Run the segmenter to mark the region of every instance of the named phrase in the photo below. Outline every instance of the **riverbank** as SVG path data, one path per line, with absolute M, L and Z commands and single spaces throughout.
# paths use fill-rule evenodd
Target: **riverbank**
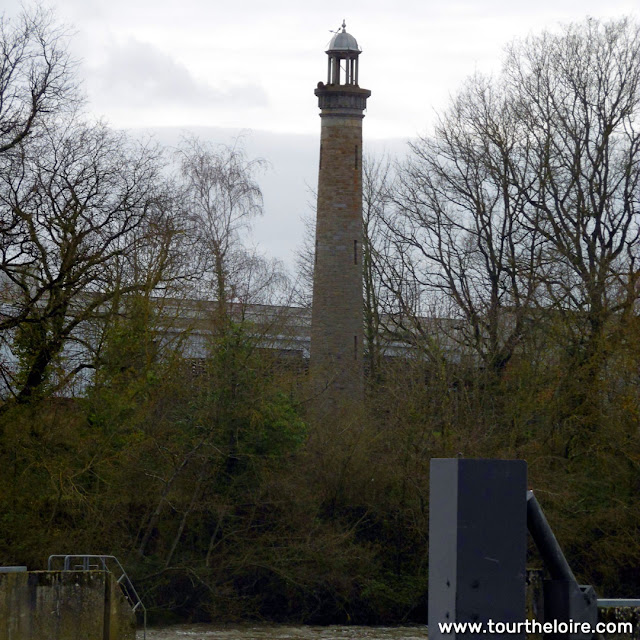
M 323 627 L 315 626 L 268 625 L 264 624 L 222 625 L 192 624 L 148 629 L 146 635 L 147 640 L 336 640 L 427 640 L 427 625 L 419 626 L 370 627 L 336 625 Z M 143 631 L 138 631 L 137 640 L 143 640 Z

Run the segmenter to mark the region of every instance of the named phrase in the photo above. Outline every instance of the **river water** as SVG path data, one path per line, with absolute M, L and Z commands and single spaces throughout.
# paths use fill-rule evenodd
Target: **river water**
M 325 627 L 315 626 L 255 625 L 250 624 L 221 626 L 197 624 L 193 625 L 181 625 L 148 629 L 146 633 L 147 640 L 427 640 L 427 626 L 364 627 L 360 626 L 329 626 Z M 143 640 L 143 633 L 139 630 L 137 640 Z

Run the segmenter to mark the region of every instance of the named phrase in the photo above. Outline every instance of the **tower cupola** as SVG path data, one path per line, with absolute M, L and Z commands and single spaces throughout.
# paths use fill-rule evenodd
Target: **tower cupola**
M 342 28 L 335 33 L 330 42 L 326 52 L 328 56 L 328 64 L 327 85 L 358 85 L 358 58 L 361 52 L 356 40 L 352 35 L 346 32 L 346 24 L 343 19 Z

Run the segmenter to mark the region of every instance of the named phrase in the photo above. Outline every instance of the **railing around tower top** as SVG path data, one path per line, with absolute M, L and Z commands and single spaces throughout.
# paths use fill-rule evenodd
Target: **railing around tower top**
M 86 571 L 95 570 L 108 572 L 116 576 L 116 580 L 135 614 L 141 611 L 143 620 L 143 638 L 146 638 L 146 610 L 136 590 L 126 572 L 116 557 L 111 555 L 53 555 L 49 556 L 47 567 L 49 571 L 56 570 L 56 565 L 62 561 L 62 571 Z

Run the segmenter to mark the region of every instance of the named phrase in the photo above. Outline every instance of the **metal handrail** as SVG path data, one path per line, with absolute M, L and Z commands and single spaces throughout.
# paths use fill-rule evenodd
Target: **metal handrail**
M 49 571 L 53 570 L 54 560 L 63 559 L 63 571 L 75 571 L 102 570 L 115 575 L 115 572 L 109 567 L 108 562 L 110 562 L 116 566 L 120 573 L 116 580 L 135 614 L 139 608 L 142 612 L 143 622 L 143 638 L 146 639 L 147 613 L 141 599 L 126 572 L 117 558 L 111 555 L 73 554 L 61 555 L 56 554 L 49 556 L 47 566 Z M 81 563 L 72 565 L 72 561 L 79 561 Z
M 640 608 L 640 599 L 612 598 L 598 598 L 597 604 L 599 608 Z

